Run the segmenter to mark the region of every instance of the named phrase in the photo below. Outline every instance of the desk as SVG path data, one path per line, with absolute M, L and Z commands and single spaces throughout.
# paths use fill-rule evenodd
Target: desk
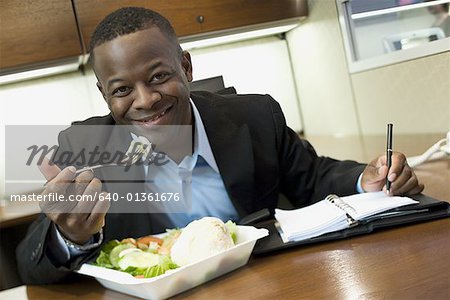
M 273 299 L 430 299 L 450 299 L 450 261 L 448 257 L 450 246 L 450 218 L 390 229 L 363 236 L 320 244 L 305 246 L 263 257 L 252 257 L 247 266 L 174 297 L 174 299 Z M 123 299 L 132 298 L 103 288 L 94 279 L 84 278 L 77 282 L 44 286 L 23 286 L 0 293 L 0 299 L 72 299 L 76 297 L 87 299 Z M 426 184 L 425 194 L 450 202 L 450 194 L 448 184 L 450 180 L 450 162 L 446 159 L 425 164 L 417 169 L 418 178 Z M 418 155 L 438 139 L 429 136 L 425 145 L 419 146 L 414 140 L 416 150 L 412 151 L 407 155 Z M 371 148 L 368 150 L 359 144 L 361 159 L 366 160 L 364 156 L 370 151 L 382 152 L 383 145 L 380 150 Z M 320 152 L 325 150 L 319 142 L 317 148 L 318 152 L 327 155 L 331 154 Z M 336 139 L 330 139 L 330 143 L 336 143 Z M 376 137 L 367 141 L 375 141 Z M 309 139 L 314 143 L 314 138 Z
M 11 227 L 23 224 L 28 224 L 35 220 L 40 212 L 40 208 L 38 203 L 32 202 L 25 202 L 23 203 L 9 203 L 4 207 L 0 208 L 0 229 Z

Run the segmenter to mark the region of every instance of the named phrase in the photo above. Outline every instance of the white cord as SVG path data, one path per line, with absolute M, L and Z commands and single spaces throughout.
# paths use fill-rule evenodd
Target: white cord
M 408 166 L 413 167 L 420 165 L 428 160 L 439 159 L 444 157 L 450 155 L 450 150 L 449 152 L 450 144 L 449 140 L 450 133 L 450 131 L 447 135 L 447 138 L 442 139 L 437 142 L 421 155 L 407 158 Z

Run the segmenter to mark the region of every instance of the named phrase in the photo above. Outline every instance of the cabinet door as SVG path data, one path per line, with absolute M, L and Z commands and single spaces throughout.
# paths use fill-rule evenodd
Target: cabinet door
M 180 0 L 131 0 L 115 1 L 111 0 L 107 1 L 101 0 L 74 0 L 78 20 L 84 44 L 88 48 L 91 36 L 96 26 L 105 16 L 117 9 L 127 6 L 137 6 L 149 8 L 160 13 L 168 19 L 172 24 L 178 36 L 182 37 L 209 32 L 230 29 L 250 25 L 299 17 L 307 15 L 307 7 L 306 0 L 196 0 L 192 1 Z
M 307 2 L 303 0 L 197 0 L 192 3 L 194 14 L 193 19 L 201 25 L 200 33 L 229 29 L 258 24 L 277 21 L 287 19 L 302 17 L 307 15 Z
M 78 57 L 82 52 L 75 17 L 70 0 L 47 0 L 43 1 L 29 0 L 0 0 L 0 64 L 1 74 L 13 69 L 19 69 L 24 66 L 38 65 L 44 62 L 65 59 L 69 57 Z

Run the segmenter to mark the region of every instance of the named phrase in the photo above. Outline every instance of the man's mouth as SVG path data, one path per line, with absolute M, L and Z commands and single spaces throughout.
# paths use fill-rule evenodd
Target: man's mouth
M 155 125 L 161 122 L 158 122 L 171 110 L 172 106 L 169 107 L 158 113 L 151 116 L 145 117 L 140 119 L 136 119 L 134 120 L 137 124 L 142 125 Z

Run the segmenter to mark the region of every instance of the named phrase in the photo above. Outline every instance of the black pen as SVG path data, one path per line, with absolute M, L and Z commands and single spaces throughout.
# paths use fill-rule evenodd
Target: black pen
M 388 172 L 386 176 L 386 190 L 389 195 L 391 183 L 388 179 L 389 171 L 390 167 L 391 169 L 392 161 L 392 150 L 393 130 L 393 125 L 394 124 L 391 123 L 387 124 L 387 148 L 386 152 L 387 162 Z

